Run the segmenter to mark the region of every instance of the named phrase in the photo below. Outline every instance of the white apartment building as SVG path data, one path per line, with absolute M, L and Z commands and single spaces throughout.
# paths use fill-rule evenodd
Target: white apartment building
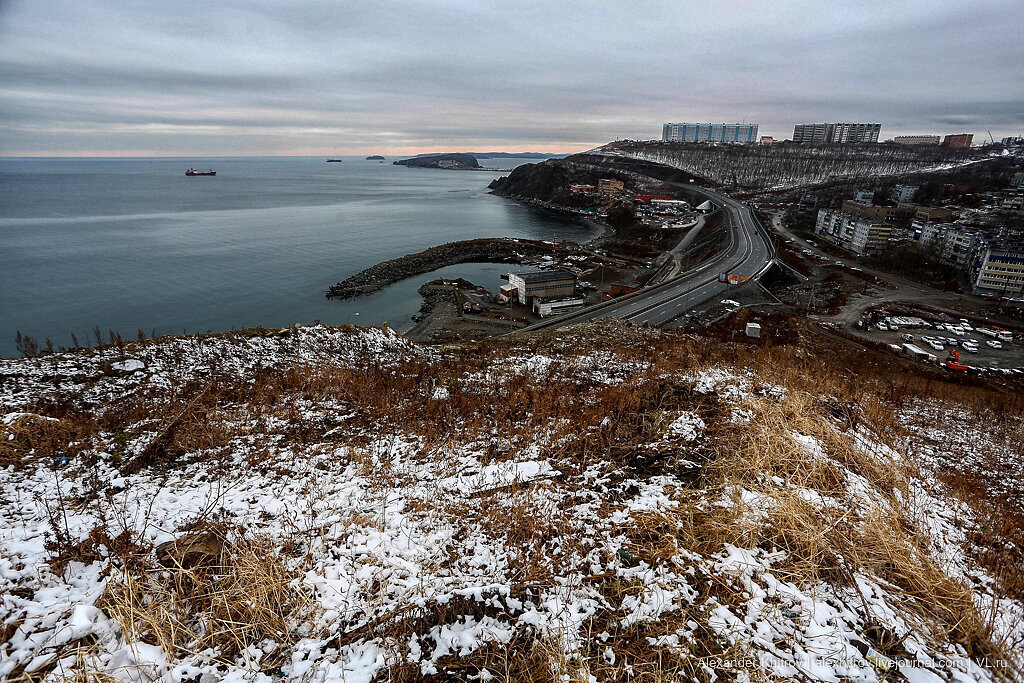
M 818 214 L 815 232 L 838 246 L 861 254 L 878 252 L 893 238 L 893 224 L 879 221 L 834 209 L 821 209 Z
M 973 286 L 975 294 L 994 294 L 1015 298 L 1024 298 L 1024 245 L 1017 243 L 995 241 L 984 245 L 979 249 L 973 274 Z

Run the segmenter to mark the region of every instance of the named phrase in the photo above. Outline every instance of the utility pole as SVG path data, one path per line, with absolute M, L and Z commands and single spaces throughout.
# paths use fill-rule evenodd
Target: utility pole
M 817 285 L 815 283 L 810 290 L 807 306 L 805 312 L 805 316 L 809 315 L 809 312 L 812 306 L 813 298 L 815 289 Z

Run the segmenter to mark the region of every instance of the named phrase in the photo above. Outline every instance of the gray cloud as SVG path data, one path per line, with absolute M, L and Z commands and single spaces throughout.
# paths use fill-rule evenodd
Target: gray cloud
M 763 133 L 787 136 L 802 121 L 867 120 L 883 123 L 883 135 L 993 130 L 997 136 L 1024 131 L 1024 81 L 1018 74 L 1024 51 L 1019 40 L 1017 0 L 971 2 L 747 2 L 732 0 L 717 3 L 641 2 L 329 2 L 278 3 L 271 0 L 159 3 L 101 1 L 0 0 L 0 154 L 247 154 L 403 152 L 450 147 L 581 149 L 618 137 L 658 137 L 663 121 L 738 120 L 759 123 Z

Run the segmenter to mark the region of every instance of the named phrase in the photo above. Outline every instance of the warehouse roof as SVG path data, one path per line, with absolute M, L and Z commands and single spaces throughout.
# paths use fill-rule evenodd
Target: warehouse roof
M 527 284 L 567 280 L 575 280 L 575 275 L 569 271 L 563 270 L 548 270 L 544 271 L 534 271 L 512 274 L 522 279 Z

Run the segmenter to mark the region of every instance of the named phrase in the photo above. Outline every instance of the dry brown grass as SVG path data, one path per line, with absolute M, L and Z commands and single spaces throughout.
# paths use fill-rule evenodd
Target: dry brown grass
M 671 564 L 683 549 L 709 557 L 731 544 L 746 548 L 785 549 L 788 555 L 772 572 L 799 585 L 823 581 L 851 587 L 851 571 L 879 579 L 903 596 L 902 606 L 937 642 L 954 641 L 980 657 L 999 654 L 987 622 L 973 605 L 971 588 L 948 577 L 930 558 L 914 512 L 905 508 L 916 466 L 904 458 L 857 448 L 845 430 L 866 425 L 882 444 L 898 445 L 906 436 L 894 412 L 918 399 L 950 400 L 990 415 L 1024 407 L 1024 400 L 996 389 L 948 382 L 933 374 L 917 374 L 872 352 L 804 340 L 805 347 L 742 346 L 626 326 L 611 326 L 599 332 L 558 331 L 528 338 L 459 345 L 439 360 L 409 359 L 395 366 L 380 366 L 370 358 L 349 368 L 304 365 L 259 369 L 252 378 L 218 374 L 166 393 L 140 392 L 85 418 L 52 408 L 60 422 L 24 418 L 0 430 L 0 465 L 22 463 L 29 453 L 73 453 L 101 428 L 108 445 L 118 434 L 148 435 L 150 446 L 123 464 L 126 471 L 173 466 L 181 456 L 223 452 L 233 439 L 254 437 L 249 467 L 275 467 L 271 452 L 288 445 L 347 445 L 373 487 L 400 486 L 402 477 L 373 445 L 382 435 L 415 436 L 423 444 L 414 455 L 440 470 L 447 455 L 470 444 L 484 465 L 511 458 L 540 442 L 539 458 L 550 458 L 564 474 L 556 484 L 564 494 L 581 485 L 579 474 L 598 462 L 611 474 L 605 513 L 629 495 L 615 486 L 626 479 L 674 473 L 687 483 L 674 493 L 678 509 L 636 513 L 623 529 L 629 552 L 653 565 Z M 225 661 L 266 637 L 286 647 L 294 641 L 288 625 L 312 609 L 306 596 L 291 586 L 295 577 L 269 540 L 240 538 L 229 544 L 214 564 L 196 567 L 137 566 L 112 582 L 103 604 L 132 637 L 182 655 L 214 647 Z M 731 652 L 708 631 L 689 645 L 688 665 L 645 639 L 669 633 L 685 616 L 703 624 L 701 616 L 680 610 L 656 624 L 614 630 L 615 666 L 601 660 L 603 647 L 566 661 L 563 644 L 523 632 L 507 645 L 492 644 L 465 658 L 450 657 L 443 664 L 453 677 L 469 676 L 485 668 L 501 680 L 584 680 L 589 672 L 604 680 L 625 680 L 624 662 L 634 667 L 638 680 L 703 679 L 707 674 L 695 664 Z M 480 530 L 506 546 L 514 589 L 550 585 L 566 568 L 563 556 L 587 553 L 565 508 L 537 514 L 534 504 L 544 489 L 531 486 L 484 493 L 470 501 L 414 504 L 407 512 L 425 516 L 438 514 Z M 466 374 L 481 375 L 506 358 L 537 352 L 565 359 L 599 350 L 612 352 L 616 360 L 641 364 L 624 383 L 607 385 L 565 370 L 539 377 L 522 374 L 488 382 L 465 383 Z M 787 390 L 785 398 L 764 398 L 749 405 L 750 423 L 730 424 L 731 403 L 695 393 L 678 376 L 720 364 L 752 371 Z M 477 604 L 455 601 L 444 607 L 416 609 L 374 624 L 368 631 L 400 646 L 408 636 L 467 614 L 491 614 Z M 710 427 L 700 447 L 637 448 L 658 438 L 674 416 L 684 409 L 701 415 Z M 990 569 L 1012 560 L 1020 567 L 1021 526 L 989 521 L 997 539 L 981 557 Z M 866 508 L 849 498 L 847 470 L 867 479 L 878 498 Z M 700 589 L 725 603 L 741 600 L 740 589 L 706 576 Z M 739 490 L 754 492 L 764 503 L 761 519 L 734 498 Z M 1007 569 L 1000 579 L 1006 591 L 1024 591 L 1024 570 Z M 379 680 L 417 680 L 418 671 L 400 664 L 377 676 Z M 793 431 L 816 438 L 827 456 L 815 456 L 790 436 Z M 683 456 L 702 464 L 695 474 L 680 474 L 675 464 Z M 619 601 L 628 587 L 609 581 L 601 589 Z M 824 506 L 798 494 L 802 489 L 839 502 Z M 430 399 L 437 386 L 448 390 L 446 400 Z M 732 506 L 708 504 L 727 495 L 734 496 Z M 331 408 L 311 418 L 305 405 Z
M 904 607 L 939 645 L 950 641 L 964 646 L 972 655 L 994 659 L 1003 654 L 994 640 L 991 625 L 976 607 L 971 587 L 946 575 L 932 559 L 915 510 L 906 507 L 914 467 L 899 455 L 866 452 L 852 443 L 806 394 L 791 391 L 781 403 L 760 401 L 752 409 L 753 417 L 744 430 L 724 430 L 719 433 L 719 454 L 709 467 L 720 491 L 744 489 L 757 495 L 761 509 L 748 521 L 741 505 L 736 520 L 702 509 L 688 513 L 696 528 L 688 532 L 692 540 L 704 540 L 700 547 L 704 553 L 725 542 L 746 548 L 784 549 L 788 556 L 772 570 L 779 576 L 799 584 L 811 584 L 823 579 L 835 584 L 852 586 L 851 571 L 874 577 L 895 587 Z M 845 468 L 865 477 L 872 485 L 875 502 L 850 498 Z M 790 436 L 791 431 L 814 436 L 826 454 L 811 454 Z M 802 490 L 830 498 L 835 503 L 814 502 Z M 871 624 L 876 617 L 868 613 L 861 615 Z
M 98 429 L 89 414 L 75 413 L 66 415 L 59 419 L 40 415 L 27 415 L 16 418 L 9 424 L 0 424 L 0 469 L 12 466 L 19 469 L 37 461 L 52 463 L 71 459 L 90 448 Z
M 298 639 L 291 629 L 296 622 L 313 617 L 314 608 L 310 597 L 296 587 L 297 573 L 289 568 L 270 539 L 242 536 L 223 543 L 219 556 L 209 558 L 210 562 L 188 567 L 182 565 L 160 566 L 154 563 L 142 568 L 130 567 L 112 579 L 98 604 L 119 623 L 128 639 L 160 646 L 171 656 L 202 653 L 211 649 L 218 660 L 230 662 L 249 646 L 269 639 L 278 645 L 277 655 L 267 657 L 260 663 L 262 667 L 276 667 L 283 661 L 286 649 Z

